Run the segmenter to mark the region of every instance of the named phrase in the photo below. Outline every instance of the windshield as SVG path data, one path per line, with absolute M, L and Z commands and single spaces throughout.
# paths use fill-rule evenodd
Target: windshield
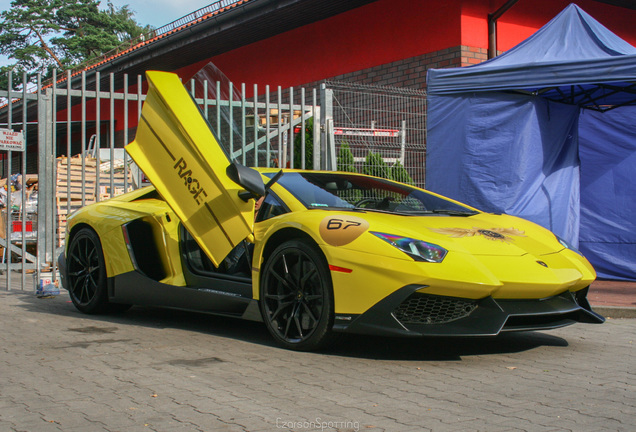
M 347 209 L 367 211 L 377 211 L 412 215 L 433 214 L 472 215 L 478 213 L 471 209 L 405 184 L 397 183 L 383 179 L 343 173 L 309 172 L 298 173 L 294 172 L 287 172 L 277 181 L 309 209 Z

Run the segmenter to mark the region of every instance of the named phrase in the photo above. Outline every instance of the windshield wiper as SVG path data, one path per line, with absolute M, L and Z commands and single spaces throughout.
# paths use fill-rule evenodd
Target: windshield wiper
M 458 210 L 438 209 L 434 209 L 436 210 L 431 210 L 428 212 L 435 214 L 442 214 L 452 216 L 472 216 L 477 214 L 480 212 L 469 210 Z
M 313 205 L 306 208 L 309 210 L 334 210 L 347 211 L 351 211 L 364 210 L 353 207 L 336 206 L 320 205 Z
M 409 215 L 413 214 L 408 213 L 376 209 L 372 208 L 350 207 L 328 206 L 313 206 L 308 208 L 308 210 L 330 210 L 345 211 L 365 213 L 368 212 L 376 212 L 390 214 Z
M 418 211 L 383 210 L 373 208 L 351 207 L 329 206 L 313 206 L 307 208 L 310 210 L 333 210 L 344 211 L 359 212 L 363 213 L 368 212 L 373 212 L 406 216 L 417 216 L 424 215 L 441 214 L 451 216 L 457 216 L 466 217 L 475 215 L 480 213 L 476 211 L 466 210 L 467 211 L 441 209 Z

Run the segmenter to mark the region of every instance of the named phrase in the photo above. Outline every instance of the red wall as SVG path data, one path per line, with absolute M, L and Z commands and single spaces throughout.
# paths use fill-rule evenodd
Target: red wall
M 460 40 L 459 0 L 437 2 L 403 0 L 382 0 L 319 22 L 293 30 L 215 57 L 211 59 L 233 82 L 240 83 L 289 87 L 371 67 L 458 45 Z M 207 60 L 179 71 L 181 77 L 188 78 L 209 61 Z
M 247 83 L 249 98 L 253 83 L 259 84 L 259 92 L 264 92 L 264 85 L 287 87 L 301 85 L 369 68 L 444 50 L 462 45 L 478 51 L 488 47 L 487 15 L 497 10 L 506 0 L 379 0 L 373 3 L 321 21 L 245 46 L 176 71 L 185 81 L 211 60 L 236 84 Z M 520 0 L 498 20 L 498 50 L 508 50 L 531 35 L 566 7 L 572 0 Z M 612 6 L 591 0 L 577 0 L 580 6 L 604 25 L 631 44 L 636 46 L 636 11 Z M 119 101 L 116 105 L 117 130 L 123 129 L 123 115 Z M 130 127 L 136 126 L 136 109 L 131 109 L 129 120 Z M 94 101 L 87 108 L 89 120 L 93 118 L 95 107 Z M 80 119 L 77 105 L 72 112 L 73 121 Z M 102 118 L 106 118 L 110 107 L 102 105 Z M 65 120 L 65 113 L 58 113 L 58 120 Z
M 573 1 L 569 0 L 520 0 L 498 19 L 497 32 L 497 47 L 499 51 L 505 51 L 513 47 L 530 36 L 568 6 Z M 489 1 L 467 0 L 462 3 L 462 45 L 484 48 L 488 47 L 487 14 L 494 12 L 506 2 L 506 0 Z M 636 11 L 606 4 L 591 0 L 577 0 L 576 4 L 610 30 L 631 44 L 636 46 Z
M 486 49 L 488 45 L 487 15 L 497 10 L 507 0 L 452 0 L 448 1 L 381 0 L 317 23 L 308 25 L 209 59 L 177 72 L 186 80 L 209 61 L 213 61 L 233 82 L 284 87 L 299 85 L 460 45 Z M 498 50 L 507 50 L 524 40 L 564 9 L 572 0 L 520 0 L 498 20 Z M 609 5 L 591 0 L 578 0 L 578 5 L 623 39 L 636 46 L 636 11 Z

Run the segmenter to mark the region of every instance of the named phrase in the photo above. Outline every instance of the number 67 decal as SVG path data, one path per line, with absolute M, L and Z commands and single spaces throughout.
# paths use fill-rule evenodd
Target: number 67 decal
M 365 220 L 361 218 L 353 216 L 336 214 L 325 217 L 321 222 L 319 228 L 319 233 L 325 242 L 333 246 L 343 246 L 353 241 L 357 238 L 369 228 L 369 223 Z
M 357 221 L 348 220 L 344 220 L 336 218 L 332 218 L 328 220 L 326 227 L 329 230 L 334 230 L 341 229 L 346 230 L 347 228 L 361 226 L 361 222 Z

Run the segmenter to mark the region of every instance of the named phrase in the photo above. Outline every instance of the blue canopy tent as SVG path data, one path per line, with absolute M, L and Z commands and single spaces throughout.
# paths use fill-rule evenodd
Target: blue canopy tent
M 427 78 L 428 93 L 426 185 L 428 189 L 468 203 L 485 211 L 506 213 L 524 217 L 548 228 L 580 249 L 592 263 L 601 278 L 636 280 L 636 48 L 618 37 L 577 6 L 571 4 L 532 36 L 507 52 L 481 64 L 462 68 L 429 70 Z

